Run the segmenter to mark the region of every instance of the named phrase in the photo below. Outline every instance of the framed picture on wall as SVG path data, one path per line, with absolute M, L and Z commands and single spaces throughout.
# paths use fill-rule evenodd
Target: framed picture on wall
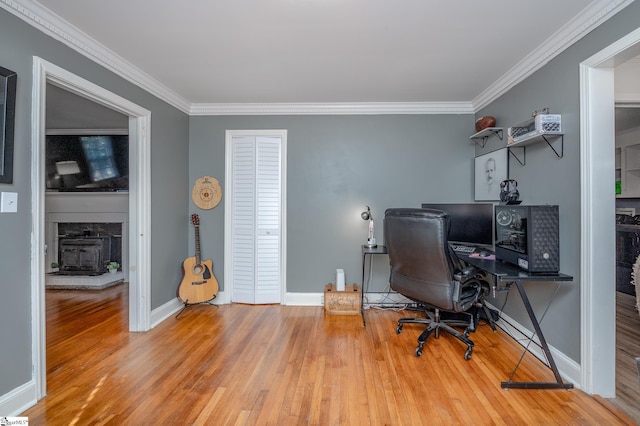
M 13 183 L 13 159 L 14 137 L 14 129 L 16 93 L 16 73 L 7 69 L 0 67 L 0 183 Z
M 504 148 L 475 157 L 475 201 L 500 201 L 500 183 L 504 180 L 508 179 L 508 149 Z

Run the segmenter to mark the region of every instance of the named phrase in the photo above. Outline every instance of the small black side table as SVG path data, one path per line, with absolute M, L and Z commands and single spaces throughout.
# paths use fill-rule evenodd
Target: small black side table
M 364 305 L 365 283 L 365 267 L 367 255 L 384 254 L 388 253 L 387 247 L 384 245 L 378 245 L 374 247 L 370 247 L 367 245 L 361 245 L 362 253 L 362 268 L 361 303 L 361 311 L 363 322 L 363 326 L 367 327 L 366 326 L 366 321 L 364 313 Z M 369 259 L 369 263 L 370 265 L 373 259 Z

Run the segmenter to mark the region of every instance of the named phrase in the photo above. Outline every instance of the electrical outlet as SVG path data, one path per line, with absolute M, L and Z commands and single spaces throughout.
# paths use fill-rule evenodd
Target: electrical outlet
M 0 213 L 17 213 L 18 196 L 17 192 L 1 192 L 0 203 Z

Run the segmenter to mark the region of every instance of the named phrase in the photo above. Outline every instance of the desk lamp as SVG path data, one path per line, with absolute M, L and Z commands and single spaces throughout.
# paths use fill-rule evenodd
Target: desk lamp
M 369 206 L 366 206 L 367 210 L 361 213 L 361 219 L 369 221 L 368 232 L 367 246 L 371 248 L 377 247 L 376 241 L 374 237 L 374 222 L 371 211 Z

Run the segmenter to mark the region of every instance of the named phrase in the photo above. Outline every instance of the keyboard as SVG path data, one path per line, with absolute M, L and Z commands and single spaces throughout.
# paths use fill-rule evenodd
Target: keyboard
M 452 244 L 450 245 L 454 252 L 459 253 L 469 254 L 474 253 L 477 247 L 473 246 L 469 246 L 456 244 Z

